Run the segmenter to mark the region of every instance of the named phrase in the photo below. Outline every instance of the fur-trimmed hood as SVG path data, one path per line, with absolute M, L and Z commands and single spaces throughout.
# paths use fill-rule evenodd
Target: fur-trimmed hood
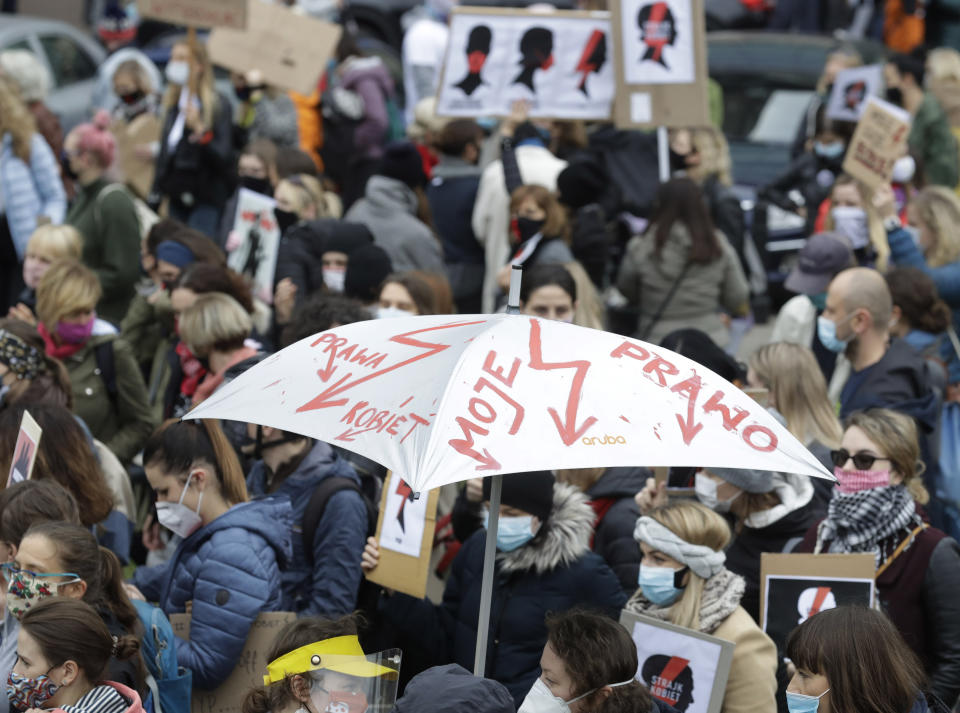
M 512 552 L 498 553 L 497 560 L 503 573 L 514 573 L 532 570 L 535 574 L 542 574 L 573 563 L 589 551 L 589 544 L 595 516 L 586 496 L 574 486 L 555 482 L 553 494 L 553 505 L 549 518 L 533 540 Z

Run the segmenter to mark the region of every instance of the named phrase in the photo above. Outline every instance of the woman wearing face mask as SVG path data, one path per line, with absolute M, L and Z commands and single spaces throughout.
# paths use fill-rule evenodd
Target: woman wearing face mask
M 646 688 L 634 678 L 638 668 L 636 646 L 625 628 L 612 619 L 584 611 L 572 611 L 547 616 L 547 640 L 540 659 L 541 674 L 519 708 L 519 713 L 644 713 L 674 710 L 651 696 Z
M 841 174 L 837 179 L 832 189 L 829 201 L 825 201 L 824 206 L 825 213 L 823 223 L 823 229 L 844 237 L 849 243 L 858 264 L 863 265 L 876 266 L 878 270 L 885 271 L 889 257 L 889 250 L 884 239 L 883 222 L 869 198 L 868 188 L 848 174 Z
M 250 142 L 241 150 L 237 163 L 237 187 L 226 203 L 222 214 L 217 234 L 217 244 L 222 248 L 226 247 L 235 223 L 237 203 L 240 189 L 244 188 L 266 196 L 273 196 L 275 187 L 272 182 L 271 177 L 276 170 L 277 147 L 270 139 L 260 138 Z
M 24 615 L 17 639 L 17 661 L 7 680 L 6 697 L 18 711 L 54 710 L 58 713 L 104 713 L 108 711 L 119 713 L 144 713 L 141 698 L 136 690 L 113 679 L 108 670 L 108 662 L 139 657 L 140 643 L 134 636 L 113 636 L 90 606 L 82 602 L 58 599 L 43 603 Z
M 293 519 L 289 501 L 270 499 L 249 502 L 242 471 L 234 451 L 215 421 L 169 421 L 154 433 L 144 446 L 143 461 L 149 483 L 156 493 L 158 522 L 183 539 L 170 561 L 164 565 L 136 570 L 133 580 L 146 599 L 157 602 L 166 614 L 183 612 L 188 602 L 193 602 L 190 640 L 177 639 L 178 663 L 193 671 L 194 686 L 207 690 L 215 688 L 227 678 L 236 665 L 253 622 L 261 612 L 279 610 L 282 592 L 280 569 L 290 558 L 290 535 Z
M 435 314 L 435 297 L 429 284 L 408 271 L 407 273 L 395 273 L 387 277 L 381 288 L 376 314 L 376 318 L 385 318 Z
M 922 664 L 887 617 L 875 610 L 864 607 L 843 606 L 822 611 L 809 618 L 793 631 L 787 641 L 787 655 L 797 669 L 786 691 L 788 713 L 945 713 L 951 710 L 929 690 Z
M 825 519 L 810 529 L 797 551 L 821 553 L 869 552 L 875 555 L 877 568 L 876 581 L 880 605 L 921 661 L 929 677 L 931 690 L 952 708 L 960 693 L 960 652 L 954 644 L 960 636 L 960 603 L 955 595 L 960 582 L 960 548 L 954 540 L 924 522 L 917 507 L 930 501 L 921 477 L 922 467 L 914 420 L 899 413 L 883 409 L 870 409 L 853 414 L 846 422 L 841 448 L 832 453 L 838 482 Z
M 173 45 L 165 73 L 168 84 L 162 103 L 165 114 L 161 134 L 151 201 L 157 205 L 164 199 L 169 200 L 168 211 L 170 216 L 211 237 L 215 237 L 221 211 L 230 191 L 228 178 L 232 156 L 232 126 L 229 101 L 215 90 L 213 69 L 205 48 L 201 43 L 180 41 Z
M 579 605 L 596 608 L 611 617 L 617 616 L 626 598 L 615 575 L 597 554 L 588 551 L 594 515 L 583 494 L 571 485 L 556 484 L 550 471 L 510 474 L 503 479 L 502 502 L 497 534 L 497 555 L 490 629 L 487 669 L 490 676 L 508 688 L 519 706 L 538 677 L 540 655 L 548 635 L 543 621 L 547 612 L 562 612 Z M 453 562 L 441 606 L 398 593 L 381 599 L 380 608 L 389 623 L 396 628 L 404 651 L 420 653 L 426 661 L 471 666 L 474 659 L 486 530 L 481 528 L 466 540 Z M 361 563 L 365 572 L 375 569 L 380 558 L 376 538 L 369 538 Z M 483 479 L 483 498 L 489 498 L 490 480 Z
M 722 347 L 729 341 L 729 331 L 720 313 L 722 309 L 733 315 L 744 314 L 748 307 L 749 287 L 738 257 L 725 236 L 714 228 L 698 186 L 690 178 L 675 178 L 659 187 L 657 211 L 647 232 L 630 240 L 615 284 L 631 305 L 639 307 L 637 334 L 641 339 L 658 343 L 669 333 L 682 327 L 699 329 L 708 334 L 715 343 Z
M 83 419 L 95 438 L 102 440 L 119 459 L 126 463 L 137 453 L 155 424 L 149 410 L 147 391 L 133 352 L 110 324 L 98 319 L 94 310 L 101 293 L 96 275 L 78 262 L 63 261 L 51 266 L 39 283 L 37 291 L 37 328 L 44 340 L 47 355 L 61 360 L 69 372 L 72 387 L 74 413 Z M 104 365 L 107 351 L 112 355 L 115 385 L 113 391 L 104 380 Z
M 276 203 L 274 210 L 276 220 L 282 235 L 287 235 L 292 228 L 305 221 L 311 221 L 326 217 L 339 218 L 340 212 L 338 201 L 324 190 L 318 179 L 306 174 L 295 174 L 280 180 L 274 192 Z
M 138 640 L 142 634 L 142 627 L 136 611 L 124 590 L 122 579 L 122 570 L 116 558 L 110 551 L 98 546 L 92 534 L 82 526 L 63 522 L 40 522 L 32 525 L 23 536 L 12 562 L 3 565 L 4 577 L 8 583 L 6 602 L 8 610 L 20 620 L 42 601 L 51 598 L 81 599 L 93 608 L 111 635 L 119 637 L 130 636 Z M 143 693 L 144 671 L 142 659 L 137 655 L 128 660 L 109 659 L 109 678 Z
M 541 265 L 564 264 L 573 262 L 574 258 L 569 246 L 569 228 L 564 210 L 554 196 L 545 187 L 534 185 L 522 185 L 511 193 L 510 210 L 513 242 L 511 260 L 499 271 L 498 282 L 502 290 L 508 290 L 512 264 L 521 265 L 526 269 Z
M 745 585 L 744 580 L 724 567 L 724 551 L 730 540 L 729 527 L 721 516 L 699 504 L 688 501 L 679 501 L 655 509 L 637 521 L 634 535 L 643 554 L 639 577 L 640 588 L 625 606 L 628 611 L 653 617 L 736 643 L 722 706 L 724 713 L 773 711 L 775 706 L 777 656 L 775 645 L 760 629 L 741 605 Z M 665 702 L 676 704 L 676 699 Z
M 141 199 L 147 199 L 153 183 L 156 153 L 159 148 L 160 122 L 158 117 L 159 101 L 158 91 L 144 67 L 135 60 L 131 59 L 123 62 L 114 71 L 112 79 L 113 90 L 119 101 L 113 110 L 111 129 L 117 136 L 125 136 L 130 138 L 120 143 L 119 165 L 129 172 L 124 177 L 125 181 Z

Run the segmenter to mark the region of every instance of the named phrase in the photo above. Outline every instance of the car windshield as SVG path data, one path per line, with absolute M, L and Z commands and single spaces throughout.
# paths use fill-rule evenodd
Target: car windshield
M 785 88 L 781 85 L 760 81 L 756 75 L 749 77 L 742 75 L 716 75 L 712 77 L 722 86 L 724 101 L 723 131 L 730 141 L 788 144 L 792 141 L 804 112 L 814 93 L 811 89 L 795 88 Z

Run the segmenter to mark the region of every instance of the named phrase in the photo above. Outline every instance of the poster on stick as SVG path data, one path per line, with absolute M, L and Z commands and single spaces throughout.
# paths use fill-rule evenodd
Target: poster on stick
M 273 300 L 273 284 L 280 238 L 280 230 L 274 214 L 275 199 L 245 188 L 240 187 L 233 229 L 228 239 L 228 266 L 253 282 L 255 295 L 270 305 Z
M 28 411 L 24 411 L 16 443 L 14 449 L 14 455 L 8 476 L 7 485 L 8 486 L 30 479 L 35 462 L 42 433 L 42 429 Z
M 871 96 L 866 100 L 866 104 L 849 145 L 843 164 L 843 170 L 872 189 L 889 184 L 892 176 L 894 165 L 898 159 L 905 155 L 912 120 L 908 112 L 888 102 Z
M 259 70 L 267 84 L 309 95 L 315 91 L 319 80 L 340 39 L 341 26 L 296 13 L 281 5 L 255 0 L 249 4 L 249 21 L 247 31 L 218 26 L 211 32 L 207 46 L 212 63 L 243 74 L 253 70 Z
M 664 126 L 691 126 L 710 123 L 708 107 L 704 9 L 702 0 L 616 0 L 611 4 L 613 28 L 618 28 L 617 52 L 614 59 L 617 86 L 615 108 L 615 120 L 618 126 L 625 128 Z
M 837 73 L 828 101 L 826 112 L 826 116 L 830 119 L 855 122 L 859 120 L 870 96 L 880 96 L 883 85 L 883 66 L 878 64 L 861 67 L 857 67 L 842 71 Z
M 785 648 L 787 638 L 792 630 L 818 612 L 844 605 L 871 606 L 874 599 L 874 576 L 876 564 L 873 553 L 851 554 L 796 554 L 762 553 L 761 558 L 761 622 L 763 630 L 774 640 L 780 651 Z
M 176 25 L 205 28 L 214 27 L 246 28 L 248 24 L 247 13 L 247 0 L 138 0 L 137 7 L 142 16 Z
M 615 90 L 609 12 L 560 11 L 539 13 L 513 9 L 461 7 L 455 9 L 451 19 L 450 36 L 438 97 L 437 114 L 443 116 L 507 116 L 514 101 L 525 100 L 530 103 L 530 115 L 534 117 L 564 119 L 609 119 Z
M 654 697 L 668 704 L 681 713 L 720 713 L 735 645 L 731 642 L 663 621 L 623 610 L 619 621 L 630 633 L 637 647 L 638 659 L 637 679 L 646 686 Z

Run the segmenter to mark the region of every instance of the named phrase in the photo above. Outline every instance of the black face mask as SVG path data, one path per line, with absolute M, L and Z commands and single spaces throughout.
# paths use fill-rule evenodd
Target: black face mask
M 275 207 L 274 210 L 274 214 L 281 233 L 282 234 L 286 233 L 287 229 L 296 224 L 299 220 L 299 216 L 294 212 L 285 210 Z
M 139 90 L 135 90 L 134 92 L 119 95 L 119 97 L 124 104 L 129 105 L 135 104 L 143 99 L 145 96 L 144 92 Z
M 239 185 L 243 187 L 263 195 L 273 196 L 273 187 L 269 180 L 265 178 L 260 178 L 249 176 L 239 176 Z
M 526 241 L 533 237 L 537 234 L 541 232 L 545 224 L 545 220 L 536 220 L 524 217 L 517 217 L 517 228 L 521 242 Z
M 903 95 L 902 90 L 898 87 L 887 87 L 885 94 L 887 101 L 900 107 L 903 107 Z
M 685 171 L 687 168 L 687 156 L 677 152 L 671 148 L 669 151 L 669 160 L 671 173 L 675 173 L 681 171 Z

